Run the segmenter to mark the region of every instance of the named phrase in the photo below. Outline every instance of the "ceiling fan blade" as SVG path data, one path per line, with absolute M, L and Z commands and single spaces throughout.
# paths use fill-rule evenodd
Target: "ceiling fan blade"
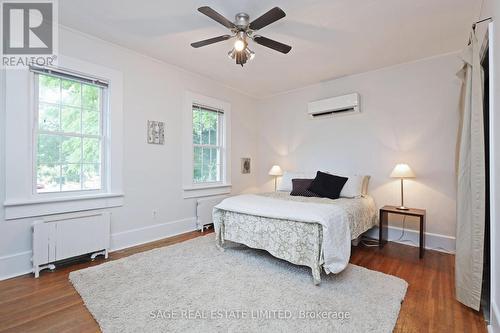
M 258 30 L 286 16 L 285 12 L 280 8 L 279 7 L 275 7 L 270 10 L 256 19 L 250 23 L 249 28 L 253 30 Z
M 229 35 L 224 35 L 216 37 L 192 43 L 191 44 L 192 47 L 197 48 L 208 45 L 226 40 L 231 38 L 231 36 Z
M 262 36 L 256 35 L 258 36 L 253 37 L 253 39 L 256 43 L 267 47 L 282 53 L 287 54 L 292 48 L 291 46 L 284 44 L 268 38 Z
M 236 28 L 235 24 L 220 14 L 210 7 L 208 6 L 205 6 L 198 8 L 198 11 L 202 13 L 216 21 L 221 24 L 230 29 Z

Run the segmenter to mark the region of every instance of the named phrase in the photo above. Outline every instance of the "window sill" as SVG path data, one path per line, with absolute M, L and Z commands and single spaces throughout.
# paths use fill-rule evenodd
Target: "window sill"
M 186 198 L 193 198 L 211 196 L 225 194 L 230 194 L 232 185 L 225 183 L 219 183 L 217 184 L 185 186 L 183 189 L 183 196 L 186 200 Z
M 5 219 L 8 220 L 49 215 L 56 214 L 73 212 L 122 206 L 123 204 L 123 193 L 100 193 L 102 194 L 83 195 L 63 197 L 38 198 L 27 200 L 14 200 L 4 202 L 5 214 Z

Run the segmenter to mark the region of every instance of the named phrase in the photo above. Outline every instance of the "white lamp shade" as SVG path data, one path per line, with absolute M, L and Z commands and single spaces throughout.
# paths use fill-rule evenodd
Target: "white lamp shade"
M 414 173 L 408 164 L 400 163 L 401 164 L 397 164 L 390 175 L 391 178 L 415 178 L 415 174 Z
M 269 175 L 274 176 L 282 176 L 283 174 L 283 172 L 280 166 L 277 165 L 273 165 L 269 172 Z

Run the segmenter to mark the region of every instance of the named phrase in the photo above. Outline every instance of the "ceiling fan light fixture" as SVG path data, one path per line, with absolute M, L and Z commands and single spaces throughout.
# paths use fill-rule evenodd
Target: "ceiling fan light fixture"
M 199 41 L 191 44 L 192 48 L 198 48 L 235 38 L 232 50 L 227 53 L 229 58 L 235 60 L 236 64 L 243 66 L 249 60 L 254 59 L 255 53 L 248 48 L 248 38 L 257 44 L 274 50 L 284 54 L 288 54 L 293 47 L 259 35 L 255 35 L 254 32 L 263 28 L 285 17 L 285 13 L 280 7 L 275 7 L 271 9 L 257 18 L 251 21 L 249 15 L 243 12 L 236 14 L 234 22 L 232 22 L 216 11 L 208 6 L 201 6 L 198 11 L 230 30 L 231 34 L 223 35 Z
M 253 60 L 255 57 L 255 52 L 251 50 L 247 47 L 245 50 L 245 52 L 247 56 L 247 57 L 249 60 Z
M 239 52 L 243 51 L 246 47 L 246 42 L 242 39 L 238 38 L 235 42 L 234 45 L 234 49 L 238 52 Z

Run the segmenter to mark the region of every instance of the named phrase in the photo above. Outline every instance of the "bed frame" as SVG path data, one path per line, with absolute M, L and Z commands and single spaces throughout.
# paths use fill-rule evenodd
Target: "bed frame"
M 322 242 L 323 238 L 322 225 L 317 223 L 307 223 L 288 220 L 268 218 L 215 209 L 213 210 L 213 218 L 216 236 L 216 242 L 218 247 L 223 250 L 225 241 L 230 241 L 242 244 L 252 248 L 265 250 L 277 258 L 285 260 L 293 264 L 306 266 L 311 268 L 314 285 L 319 285 L 321 281 L 320 275 L 323 262 Z

